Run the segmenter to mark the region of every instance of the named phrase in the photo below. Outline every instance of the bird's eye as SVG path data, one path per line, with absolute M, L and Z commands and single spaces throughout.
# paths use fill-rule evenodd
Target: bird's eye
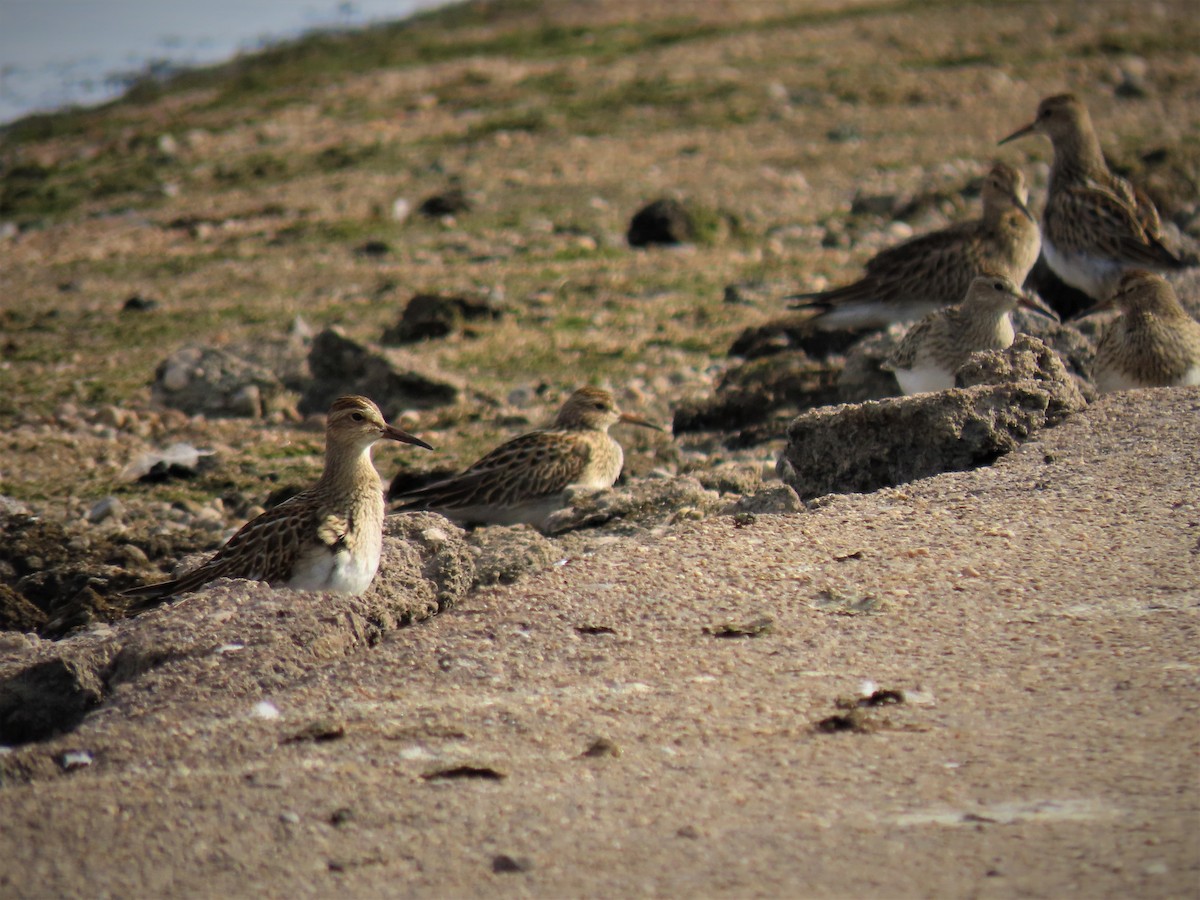
M 364 415 L 360 412 L 354 412 L 351 417 L 354 421 L 359 422 L 364 421 Z
M 993 285 L 995 289 L 1001 291 L 1005 289 L 1005 285 L 1001 282 L 997 281 Z
M 596 401 L 594 404 L 594 408 L 602 411 L 606 409 L 606 405 L 601 401 Z

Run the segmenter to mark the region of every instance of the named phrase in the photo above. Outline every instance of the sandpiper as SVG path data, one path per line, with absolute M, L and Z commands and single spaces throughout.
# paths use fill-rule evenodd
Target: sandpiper
M 1053 145 L 1053 158 L 1042 224 L 1042 251 L 1049 266 L 1063 281 L 1100 302 L 1110 296 L 1123 272 L 1132 268 L 1163 270 L 1181 269 L 1188 265 L 1163 245 L 1159 215 L 1152 202 L 1126 180 L 1110 172 L 1086 106 L 1073 94 L 1061 94 L 1042 99 L 1035 120 L 999 142 L 1003 144 L 1030 134 L 1045 134 Z
M 1021 285 L 1038 258 L 1040 241 L 1037 222 L 1026 206 L 1027 192 L 1022 172 L 1003 163 L 995 163 L 985 179 L 982 192 L 983 217 L 917 237 L 882 251 L 866 263 L 866 274 L 857 282 L 827 291 L 788 297 L 805 301 L 792 308 L 819 310 L 810 322 L 821 330 L 880 328 L 895 322 L 909 321 L 961 300 L 976 275 L 993 271 Z
M 1088 314 L 1118 305 L 1122 313 L 1105 328 L 1099 342 L 1093 369 L 1095 386 L 1102 392 L 1153 387 L 1200 385 L 1200 323 L 1191 317 L 1180 303 L 1171 284 L 1159 275 L 1143 270 L 1130 270 L 1123 275 L 1113 295 L 1092 309 Z
M 621 422 L 662 430 L 643 418 L 619 411 L 611 392 L 591 386 L 578 389 L 566 400 L 550 427 L 521 435 L 497 447 L 460 474 L 400 496 L 400 511 L 424 509 L 438 512 L 461 524 L 509 524 L 529 523 L 542 530 L 549 515 L 564 506 L 564 491 L 572 486 L 599 489 L 611 487 L 620 474 L 624 460 L 621 445 L 607 433 L 610 427 Z
M 382 483 L 371 459 L 371 449 L 378 440 L 387 439 L 432 449 L 425 441 L 387 424 L 377 404 L 362 396 L 345 396 L 332 403 L 327 420 L 324 471 L 315 486 L 296 495 L 245 524 L 210 560 L 180 578 L 125 591 L 126 596 L 152 600 L 193 591 L 217 578 L 244 578 L 300 590 L 317 590 L 351 594 L 363 593 L 376 575 L 381 556 L 384 503 Z
M 1007 349 L 1013 343 L 1015 335 L 1010 314 L 1019 306 L 1054 319 L 1056 315 L 1039 300 L 1023 294 L 1013 282 L 1003 275 L 987 274 L 974 278 L 962 303 L 934 311 L 920 320 L 909 330 L 888 361 L 905 395 L 949 389 L 955 387 L 955 374 L 974 351 Z

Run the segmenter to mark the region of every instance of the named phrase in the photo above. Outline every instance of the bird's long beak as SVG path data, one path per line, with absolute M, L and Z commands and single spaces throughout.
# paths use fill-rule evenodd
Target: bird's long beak
M 1034 313 L 1048 318 L 1056 322 L 1060 322 L 1061 320 L 1059 315 L 1039 298 L 1035 296 L 1026 295 L 1022 293 L 1018 297 L 1018 305 Z
M 1036 121 L 1026 125 L 999 141 L 997 145 L 1002 145 L 1025 136 L 1034 132 L 1036 124 Z
M 385 425 L 382 432 L 382 438 L 418 446 L 430 450 L 434 449 L 431 445 L 409 433 L 390 425 Z
M 1036 225 L 1037 221 L 1031 212 L 1025 204 L 1019 197 L 1014 196 L 1013 199 L 1015 204 L 1019 211 L 1027 217 L 1030 221 Z
M 663 431 L 662 427 L 642 417 L 632 414 L 622 412 L 619 417 L 619 421 L 624 423 L 636 425 L 649 428 L 654 430 Z

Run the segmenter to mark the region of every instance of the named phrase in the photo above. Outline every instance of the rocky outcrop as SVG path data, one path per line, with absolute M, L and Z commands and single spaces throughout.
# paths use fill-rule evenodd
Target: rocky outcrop
M 1008 350 L 975 354 L 959 376 L 966 388 L 813 410 L 795 419 L 788 429 L 788 442 L 776 466 L 782 479 L 804 499 L 831 493 L 866 492 L 943 472 L 962 470 L 989 463 L 1009 452 L 1042 428 L 1053 426 L 1087 404 L 1054 353 L 1036 339 L 1021 335 Z
M 152 389 L 155 401 L 192 415 L 199 414 L 216 417 L 243 417 L 258 418 L 271 411 L 289 406 L 284 385 L 271 369 L 220 348 L 189 346 L 172 353 L 157 368 Z
M 360 394 L 370 397 L 379 404 L 386 417 L 391 419 L 408 409 L 426 409 L 458 403 L 468 395 L 465 385 L 455 379 L 430 371 L 429 365 L 421 365 L 401 351 L 375 348 L 353 341 L 336 329 L 327 329 L 314 337 L 308 360 L 311 376 L 299 406 L 302 413 L 324 413 L 337 397 L 348 394 Z
M 453 605 L 470 587 L 474 579 L 474 560 L 459 531 L 432 514 L 417 513 L 388 519 L 380 568 L 370 589 L 361 596 L 275 590 L 262 583 L 226 579 L 115 625 L 100 625 L 55 643 L 13 633 L 3 637 L 5 653 L 0 668 L 0 744 L 22 744 L 72 730 L 88 711 L 133 692 L 152 692 L 163 699 L 198 698 L 209 692 L 235 696 L 269 693 L 305 676 L 315 662 L 334 659 L 377 643 L 387 632 L 429 617 Z
M 417 294 L 410 299 L 396 324 L 385 331 L 380 342 L 385 345 L 400 345 L 428 339 L 440 338 L 463 329 L 465 323 L 491 321 L 500 318 L 502 312 L 495 307 L 489 299 L 459 296 L 445 296 L 437 294 Z

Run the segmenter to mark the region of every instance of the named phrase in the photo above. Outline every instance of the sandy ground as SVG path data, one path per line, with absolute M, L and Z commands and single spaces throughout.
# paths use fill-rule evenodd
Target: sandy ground
M 806 514 L 759 517 L 748 525 L 723 516 L 673 530 L 631 550 L 627 544 L 564 562 L 515 586 L 484 591 L 432 621 L 396 632 L 375 648 L 260 682 L 258 694 L 201 696 L 167 677 L 92 714 L 74 734 L 28 752 L 98 751 L 92 766 L 4 789 L 0 885 L 7 896 L 295 895 L 538 896 L 1188 896 L 1200 882 L 1200 782 L 1195 725 L 1200 601 L 1200 389 L 1114 394 L 988 469 L 944 475 L 870 495 L 838 496 Z M 903 703 L 839 710 L 871 690 L 899 692 Z M 250 706 L 266 697 L 281 711 L 277 720 L 254 719 Z M 288 740 L 326 720 L 325 740 Z M 828 734 L 817 724 L 839 714 L 851 729 Z M 758 633 L 752 637 L 718 637 L 731 627 Z

